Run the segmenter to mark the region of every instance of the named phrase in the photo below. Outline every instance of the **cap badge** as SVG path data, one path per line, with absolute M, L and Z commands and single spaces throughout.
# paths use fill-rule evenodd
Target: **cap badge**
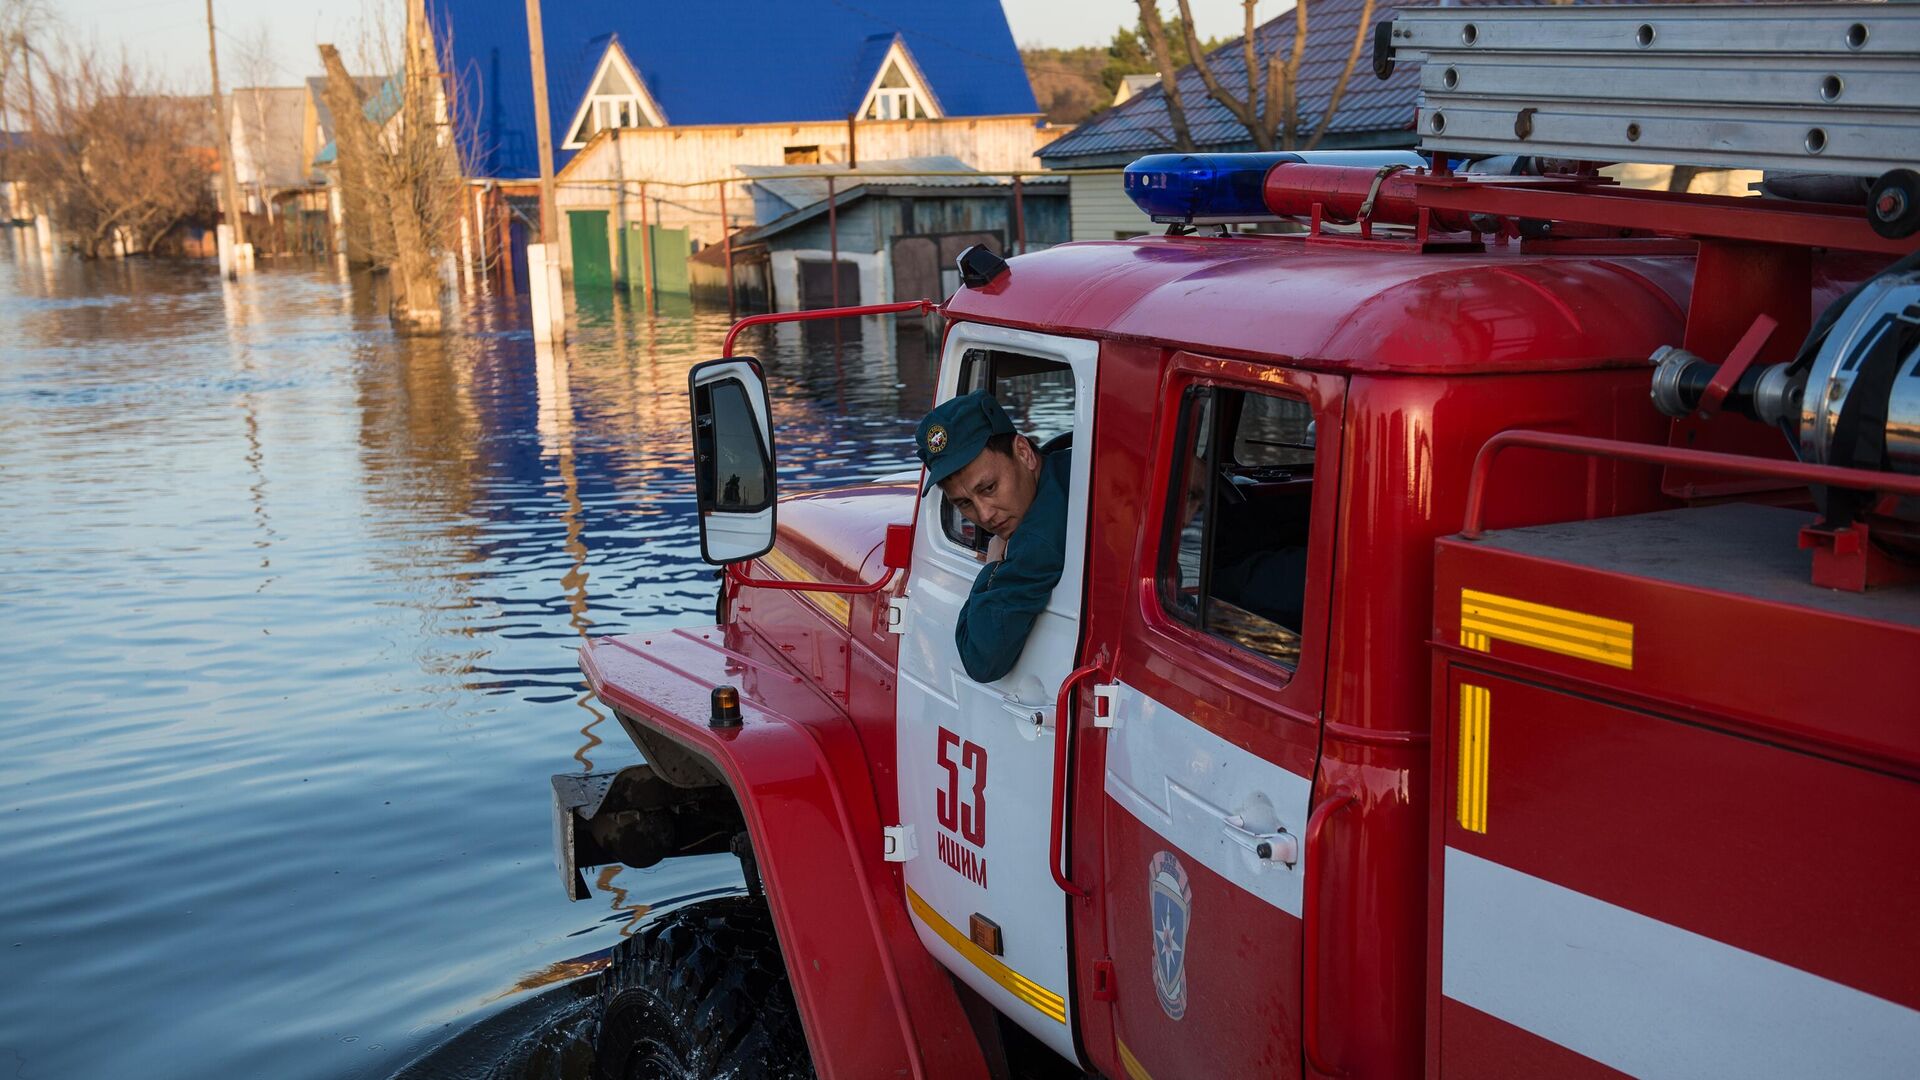
M 948 441 L 948 435 L 946 429 L 940 425 L 932 425 L 929 430 L 926 437 L 926 443 L 928 451 L 933 454 L 938 454 L 946 448 Z

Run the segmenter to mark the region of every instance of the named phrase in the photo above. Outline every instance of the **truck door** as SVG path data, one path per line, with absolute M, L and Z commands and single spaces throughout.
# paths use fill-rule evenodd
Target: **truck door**
M 1159 433 L 1141 509 L 1140 564 L 1114 664 L 1105 757 L 1104 886 L 1099 892 L 1113 972 L 1115 1053 L 1129 1076 L 1292 1077 L 1301 1075 L 1302 908 L 1309 806 L 1318 749 L 1331 581 L 1344 382 L 1343 378 L 1176 355 L 1158 403 Z
M 954 640 L 957 615 L 985 561 L 985 538 L 948 506 L 937 486 L 920 503 L 910 579 L 900 615 L 897 748 L 901 814 L 919 852 L 904 864 L 909 907 L 922 941 L 958 977 L 1056 1052 L 1077 1061 L 1069 1002 L 1066 903 L 1048 867 L 1055 699 L 1061 683 L 1074 667 L 1080 634 L 1097 346 L 1094 342 L 963 323 L 949 331 L 937 399 L 984 388 L 994 392 L 1021 432 L 1035 439 L 1043 452 L 1072 454 L 1064 573 L 1013 671 L 994 684 L 975 683 L 963 670 Z

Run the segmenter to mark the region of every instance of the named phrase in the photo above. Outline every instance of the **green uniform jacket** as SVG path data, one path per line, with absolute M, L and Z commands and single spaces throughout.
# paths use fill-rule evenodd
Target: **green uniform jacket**
M 982 568 L 958 617 L 955 645 L 967 674 L 978 683 L 1001 680 L 1017 663 L 1033 625 L 1062 575 L 1068 502 L 1070 450 L 1062 449 L 1046 456 L 1033 503 L 1008 542 L 1002 559 Z

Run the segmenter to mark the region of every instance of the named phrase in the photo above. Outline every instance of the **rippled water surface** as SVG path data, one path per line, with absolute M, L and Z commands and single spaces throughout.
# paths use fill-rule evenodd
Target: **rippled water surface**
M 535 354 L 523 302 L 471 301 L 445 338 L 403 341 L 390 334 L 369 286 L 327 265 L 274 266 L 233 285 L 198 264 L 45 262 L 0 242 L 0 879 L 0 1077 L 388 1076 L 459 1030 L 525 1011 L 531 992 L 571 976 L 654 904 L 739 885 L 737 862 L 724 855 L 602 875 L 591 901 L 568 905 L 549 860 L 549 773 L 635 761 L 616 724 L 586 696 L 573 656 L 583 637 L 710 619 L 713 571 L 699 562 L 687 464 L 686 367 L 718 353 L 727 315 L 681 307 L 651 317 L 610 297 L 584 306 L 560 355 Z M 782 329 L 746 339 L 774 379 L 783 491 L 882 475 L 910 463 L 912 424 L 932 398 L 933 359 L 916 324 L 869 323 Z

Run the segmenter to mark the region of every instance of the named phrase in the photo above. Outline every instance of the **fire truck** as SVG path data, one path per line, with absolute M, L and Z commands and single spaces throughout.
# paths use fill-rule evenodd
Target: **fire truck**
M 954 621 L 987 557 L 983 535 L 917 478 L 778 497 L 778 434 L 758 363 L 727 350 L 689 375 L 703 554 L 726 568 L 714 623 L 596 640 L 580 652 L 585 676 L 645 759 L 619 772 L 554 777 L 556 859 L 571 897 L 588 895 L 581 867 L 732 851 L 747 890 L 662 913 L 613 951 L 600 991 L 596 1066 L 604 1076 L 1010 1077 L 1913 1077 L 1920 1063 L 1920 360 L 1920 6 L 1866 4 L 1408 8 L 1377 28 L 1374 68 L 1420 62 L 1419 155 L 1158 155 L 1134 163 L 1124 184 L 1165 235 L 959 259 L 964 284 L 946 300 L 751 317 L 755 322 L 915 311 L 944 319 L 937 398 L 990 389 L 1043 453 L 1069 455 L 1065 570 L 1009 675 L 980 684 L 958 662 Z M 1617 161 L 1764 169 L 1764 193 L 1740 197 L 1629 189 L 1599 168 Z

